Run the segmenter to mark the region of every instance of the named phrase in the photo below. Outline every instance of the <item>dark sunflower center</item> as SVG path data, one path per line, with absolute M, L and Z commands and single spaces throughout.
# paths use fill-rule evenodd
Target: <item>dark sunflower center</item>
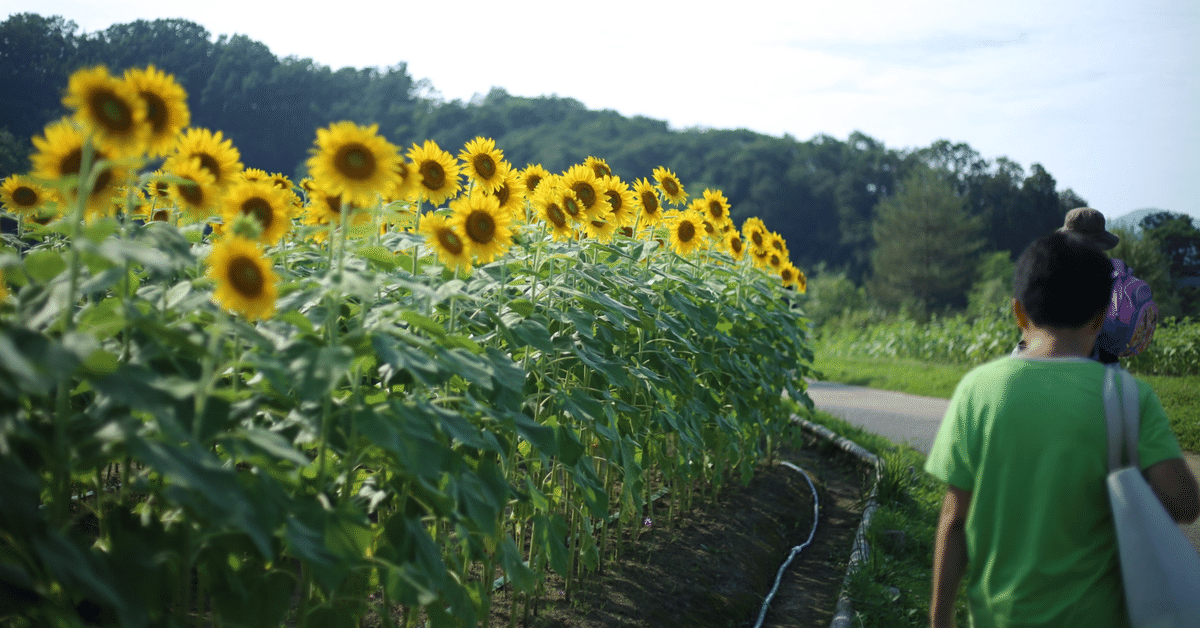
M 792 279 L 792 274 L 790 270 L 786 268 L 781 271 L 781 275 L 782 279 L 786 282 L 790 282 Z
M 704 221 L 703 224 L 705 230 L 707 234 L 711 236 L 711 235 L 715 234 L 715 227 L 708 221 Z
M 628 238 L 632 238 L 634 234 L 632 227 L 625 226 L 620 229 L 620 233 L 624 236 Z
M 91 94 L 90 105 L 100 125 L 107 131 L 118 133 L 124 133 L 129 131 L 133 124 L 131 107 L 126 102 L 114 93 L 108 90 L 97 90 Z
M 451 229 L 447 228 L 439 231 L 437 235 L 440 245 L 454 255 L 456 256 L 461 254 L 465 245 L 455 232 Z
M 511 192 L 510 187 L 506 184 L 504 184 L 494 193 L 501 207 L 504 207 L 508 202 Z
M 668 194 L 673 196 L 679 193 L 679 186 L 677 182 L 672 178 L 667 177 L 662 182 L 662 186 L 664 190 Z
M 565 211 L 572 216 L 577 216 L 580 212 L 580 207 L 573 198 L 566 198 L 563 203 Z
M 781 264 L 781 260 L 778 255 L 772 254 L 769 259 L 770 266 L 776 267 Z
M 677 235 L 679 240 L 684 243 L 692 241 L 696 234 L 696 229 L 694 224 L 690 221 L 682 221 L 677 228 Z
M 166 127 L 167 119 L 167 109 L 165 101 L 155 93 L 144 91 L 140 93 L 147 106 L 147 118 L 151 125 L 154 134 L 157 135 L 162 133 Z
M 239 256 L 230 261 L 228 277 L 231 284 L 236 291 L 245 298 L 254 299 L 262 295 L 265 281 L 258 263 L 246 256 Z
M 433 161 L 429 161 L 422 163 L 419 169 L 422 176 L 423 185 L 430 190 L 439 190 L 446 185 L 445 171 L 439 164 Z
M 496 226 L 494 219 L 488 212 L 480 210 L 473 210 L 465 222 L 466 233 L 473 241 L 482 244 L 490 243 L 493 240 Z
M 642 204 L 644 213 L 652 215 L 658 211 L 659 207 L 658 199 L 656 194 L 650 191 L 642 192 Z
M 82 149 L 75 149 L 65 155 L 60 161 L 58 170 L 62 175 L 75 174 L 79 174 L 82 164 Z
M 352 179 L 360 181 L 368 179 L 373 176 L 376 170 L 376 161 L 374 156 L 368 148 L 359 143 L 351 143 L 339 148 L 334 159 L 335 166 L 339 173 Z
M 591 221 L 591 223 L 595 229 L 600 229 L 604 228 L 607 223 L 604 221 Z
M 723 215 L 724 211 L 722 205 L 718 202 L 713 201 L 709 205 L 709 209 L 710 215 L 716 219 L 720 219 Z
M 620 212 L 622 208 L 622 200 L 621 195 L 614 191 L 606 191 L 606 194 L 609 199 L 612 214 L 616 214 Z
M 782 242 L 777 240 L 773 240 L 772 243 L 773 248 L 777 250 L 778 251 L 782 252 L 783 247 Z
M 153 191 L 156 195 L 160 197 L 164 197 L 168 195 L 169 191 L 169 185 L 167 181 L 162 180 L 158 180 L 153 183 Z
M 24 207 L 34 207 L 38 202 L 38 195 L 36 191 L 29 187 L 25 186 L 21 186 L 12 192 L 12 198 L 17 205 Z
M 566 217 L 563 212 L 563 210 L 556 205 L 549 205 L 546 210 L 546 216 L 555 226 L 560 228 L 566 226 Z
M 253 197 L 242 203 L 241 210 L 243 214 L 251 217 L 258 221 L 264 230 L 269 229 L 273 222 L 274 214 L 270 205 L 266 200 L 259 197 Z
M 167 210 L 155 210 L 152 216 L 152 221 L 156 221 L 167 222 L 169 219 L 169 214 Z
M 537 187 L 540 183 L 542 179 L 542 177 L 538 175 L 534 174 L 529 176 L 526 180 L 526 185 L 529 192 L 535 191 Z
M 113 181 L 112 171 L 108 169 L 105 169 L 97 176 L 95 185 L 91 193 L 94 197 L 103 194 L 111 193 L 109 186 Z
M 751 234 L 752 241 L 753 241 L 756 247 L 761 248 L 763 245 L 763 238 L 761 233 L 756 231 Z
M 217 183 L 221 183 L 221 169 L 220 164 L 215 157 L 206 153 L 198 153 L 192 156 L 199 158 L 201 166 L 212 174 Z
M 572 188 L 585 207 L 590 208 L 593 206 L 596 200 L 596 196 L 594 188 L 589 184 L 585 182 L 578 182 Z
M 730 239 L 730 246 L 732 251 L 736 254 L 740 254 L 743 248 L 743 244 L 740 238 L 734 238 Z
M 597 176 L 601 177 L 608 176 L 612 176 L 611 170 L 605 165 L 597 163 L 593 165 L 593 170 Z
M 490 156 L 485 154 L 478 154 L 473 159 L 473 164 L 475 169 L 480 176 L 485 179 L 491 178 L 496 173 L 496 165 Z
M 329 211 L 335 214 L 340 215 L 342 207 L 341 195 L 325 195 L 324 199 L 328 207 Z
M 196 182 L 190 181 L 177 185 L 179 193 L 184 199 L 188 203 L 195 206 L 201 205 L 204 199 L 203 190 Z

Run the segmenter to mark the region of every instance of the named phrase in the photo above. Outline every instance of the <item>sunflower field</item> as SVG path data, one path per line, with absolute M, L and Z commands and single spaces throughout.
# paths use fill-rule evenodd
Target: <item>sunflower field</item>
M 74 73 L 62 101 L 73 113 L 36 136 L 32 171 L 3 181 L 0 201 L 18 225 L 0 250 L 0 617 L 13 626 L 248 626 L 478 626 L 501 603 L 515 620 L 543 595 L 546 574 L 561 574 L 568 590 L 637 540 L 649 501 L 669 490 L 673 509 L 713 495 L 730 481 L 744 481 L 782 439 L 788 423 L 783 393 L 811 406 L 802 384 L 813 360 L 799 307 L 805 275 L 788 262 L 786 243 L 755 218 L 734 229 L 724 195 L 712 189 L 690 200 L 681 181 L 664 167 L 628 185 L 595 156 L 556 175 L 537 165 L 514 169 L 492 141 L 480 136 L 454 155 L 427 140 L 403 153 L 370 127 L 344 121 L 317 131 L 304 181 L 245 167 L 230 139 L 190 124 L 186 95 L 171 76 L 149 67 L 114 76 L 101 66 Z

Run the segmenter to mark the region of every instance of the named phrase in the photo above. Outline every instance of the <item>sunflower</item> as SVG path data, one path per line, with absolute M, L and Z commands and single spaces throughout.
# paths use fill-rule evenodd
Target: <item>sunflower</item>
M 746 247 L 744 242 L 736 230 L 731 230 L 725 233 L 724 248 L 735 260 L 739 261 L 743 259 L 746 252 Z
M 414 145 L 406 154 L 415 167 L 418 197 L 431 203 L 436 207 L 457 195 L 461 185 L 459 181 L 460 165 L 450 153 L 441 149 L 433 140 L 426 140 L 422 146 Z
M 308 197 L 309 201 L 305 208 L 304 223 L 310 225 L 332 225 L 337 226 L 341 224 L 343 211 L 348 211 L 348 226 L 355 227 L 361 227 L 371 220 L 371 212 L 365 211 L 365 207 L 352 201 L 342 195 L 316 184 L 309 193 Z M 324 240 L 325 234 L 318 234 L 316 238 L 319 242 Z
M 483 188 L 476 188 L 482 192 L 496 197 L 500 210 L 511 214 L 513 219 L 522 223 L 526 221 L 525 206 L 525 198 L 526 194 L 524 185 L 517 171 L 513 170 L 509 164 L 505 163 L 502 166 L 501 184 L 489 192 L 483 191 Z
M 662 194 L 667 201 L 674 205 L 681 205 L 687 201 L 687 195 L 680 181 L 674 173 L 665 167 L 658 167 L 653 170 L 652 174 L 657 183 L 657 188 Z
M 775 232 L 769 232 L 766 239 L 767 243 L 767 248 L 771 251 L 778 254 L 786 259 L 790 256 L 785 240 L 783 239 L 781 235 Z
M 376 194 L 385 195 L 390 193 L 395 186 L 397 177 L 397 164 L 401 159 L 397 148 L 378 134 L 378 125 L 362 126 L 350 121 L 341 121 L 322 129 L 318 129 L 314 147 L 310 149 L 311 156 L 307 162 L 308 169 L 315 180 L 327 187 L 330 192 L 342 194 L 356 202 L 366 205 L 374 202 Z
M 451 220 L 457 232 L 465 235 L 464 240 L 472 257 L 482 263 L 489 263 L 506 250 L 512 243 L 512 233 L 509 227 L 511 218 L 509 214 L 500 210 L 497 199 L 493 196 L 481 194 L 475 194 L 457 198 L 449 204 L 454 213 Z
M 214 213 L 220 202 L 222 194 L 211 172 L 203 166 L 200 158 L 194 158 L 185 163 L 176 162 L 170 172 L 172 176 L 183 180 L 170 182 L 170 196 L 181 213 L 191 222 L 205 221 Z
M 458 158 L 464 163 L 467 176 L 478 186 L 490 193 L 503 184 L 503 177 L 511 167 L 504 161 L 503 152 L 495 148 L 494 140 L 479 136 L 466 144 L 463 150 L 459 153 Z
M 552 177 L 551 173 L 544 168 L 539 164 L 528 164 L 524 170 L 520 171 L 519 175 L 525 188 L 529 194 L 534 194 L 542 182 L 548 180 Z
M 586 220 L 582 223 L 583 231 L 587 236 L 603 243 L 611 242 L 617 228 L 615 224 L 609 220 L 596 220 Z
M 712 190 L 706 188 L 703 193 L 703 197 L 701 203 L 704 211 L 710 221 L 719 226 L 723 226 L 731 221 L 729 214 L 729 202 L 720 190 Z
M 608 200 L 611 212 L 607 218 L 617 228 L 622 228 L 632 225 L 635 215 L 635 197 L 629 186 L 618 177 L 612 176 L 605 181 L 606 187 L 604 194 Z
M 256 168 L 246 168 L 240 172 L 240 179 L 243 181 L 260 181 L 266 179 L 269 175 L 264 170 Z
M 591 169 L 595 174 L 597 178 L 609 177 L 613 176 L 611 169 L 607 164 L 604 159 L 592 156 L 588 156 L 583 163 L 584 166 Z
M 403 201 L 413 201 L 417 199 L 420 185 L 417 180 L 417 173 L 414 165 L 401 157 L 396 163 L 395 171 L 396 175 L 393 186 L 384 197 L 388 202 Z
M 703 235 L 703 216 L 697 212 L 687 210 L 685 211 L 677 211 L 666 217 L 666 221 L 669 231 L 670 245 L 675 252 L 682 256 L 690 254 L 700 246 Z
M 222 131 L 213 132 L 204 128 L 189 128 L 183 132 L 176 144 L 175 153 L 163 164 L 165 170 L 174 170 L 181 164 L 185 164 L 194 158 L 199 160 L 202 167 L 213 175 L 214 185 L 223 190 L 235 181 L 238 175 L 243 169 L 243 165 L 240 161 L 240 153 L 232 144 L 231 140 L 223 138 Z
M 290 201 L 283 190 L 275 186 L 271 180 L 265 178 L 257 181 L 248 180 L 236 183 L 225 193 L 222 203 L 221 212 L 225 225 L 233 225 L 242 215 L 254 218 L 262 229 L 257 241 L 264 245 L 277 244 L 290 228 Z
M 770 266 L 769 259 L 769 252 L 765 249 L 761 249 L 749 248 L 752 263 L 755 267 L 764 269 Z
M 532 203 L 537 213 L 537 217 L 546 224 L 555 240 L 570 240 L 573 235 L 572 221 L 563 206 L 563 195 L 556 186 L 546 185 L 539 188 L 540 191 L 533 196 Z M 568 191 L 572 198 L 574 193 Z
M 52 123 L 46 127 L 44 137 L 34 137 L 32 141 L 37 151 L 30 157 L 34 168 L 32 174 L 35 179 L 61 181 L 72 176 L 79 176 L 82 166 L 85 137 L 83 132 L 76 124 L 64 118 Z M 110 155 L 98 148 L 93 151 L 92 182 L 85 208 L 88 216 L 103 215 L 110 210 L 111 200 L 128 176 L 127 170 L 110 165 L 103 169 L 95 169 L 95 164 L 108 159 Z M 67 202 L 73 203 L 77 197 L 77 185 L 71 185 L 65 192 Z
M 610 209 L 606 198 L 603 194 L 603 185 L 592 169 L 582 164 L 578 164 L 573 166 L 562 175 L 562 185 L 574 191 L 589 220 L 606 220 Z
M 180 132 L 190 124 L 190 113 L 187 103 L 187 92 L 178 84 L 173 76 L 150 65 L 143 69 L 127 69 L 123 79 L 136 90 L 146 105 L 146 119 L 150 129 L 147 141 L 147 153 L 152 156 L 165 156 L 170 153 Z
M 766 258 L 767 265 L 776 272 L 780 272 L 786 263 L 788 263 L 787 259 L 776 252 L 768 250 Z
M 767 237 L 768 231 L 762 220 L 756 217 L 750 217 L 743 222 L 742 229 L 742 234 L 748 245 L 753 252 L 765 251 L 767 244 Z
M 90 134 L 94 135 L 98 146 L 113 158 L 141 155 L 147 151 L 151 126 L 147 123 L 146 104 L 133 85 L 110 75 L 106 67 L 100 65 L 78 70 L 71 75 L 63 104 L 74 111 L 74 118 Z
M 781 265 L 779 273 L 783 286 L 787 287 L 792 286 L 798 289 L 799 291 L 804 292 L 806 288 L 806 280 L 803 288 L 801 284 L 801 279 L 804 275 L 792 264 L 788 262 Z
M 643 178 L 635 181 L 633 192 L 634 196 L 634 206 L 638 213 L 637 223 L 652 226 L 658 224 L 663 219 L 663 213 L 657 190 L 647 179 Z
M 0 186 L 0 205 L 7 211 L 15 215 L 29 216 L 38 213 L 41 208 L 51 201 L 51 192 L 42 186 L 35 183 L 24 175 L 15 174 L 6 178 Z
M 269 262 L 255 242 L 235 235 L 221 239 L 214 247 L 207 259 L 208 270 L 207 275 L 217 283 L 214 299 L 225 310 L 241 314 L 252 321 L 267 318 L 274 314 L 278 279 Z
M 471 269 L 471 256 L 465 242 L 464 237 L 447 218 L 430 210 L 421 216 L 418 231 L 426 237 L 426 242 L 436 253 L 440 261 L 449 268 L 461 269 L 468 273 Z

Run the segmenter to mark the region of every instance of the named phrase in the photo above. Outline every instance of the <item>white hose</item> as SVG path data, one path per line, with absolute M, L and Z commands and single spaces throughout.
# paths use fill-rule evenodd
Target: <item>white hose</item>
M 813 525 L 807 540 L 803 544 L 793 547 L 788 556 L 777 572 L 777 576 L 774 584 L 764 601 L 754 628 L 761 628 L 763 622 L 770 603 L 779 588 L 783 574 L 794 558 L 811 543 L 815 535 L 819 513 L 819 506 L 817 493 L 815 487 L 805 471 L 797 466 L 783 460 L 781 464 L 800 472 L 809 485 L 813 496 Z

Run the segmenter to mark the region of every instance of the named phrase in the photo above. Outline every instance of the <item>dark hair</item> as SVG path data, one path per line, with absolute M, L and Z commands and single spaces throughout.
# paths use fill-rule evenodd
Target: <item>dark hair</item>
M 1021 302 L 1031 321 L 1038 326 L 1079 329 L 1110 304 L 1113 281 L 1111 260 L 1101 249 L 1084 238 L 1064 232 L 1055 232 L 1039 238 L 1027 247 L 1017 261 L 1014 276 L 1014 297 Z

